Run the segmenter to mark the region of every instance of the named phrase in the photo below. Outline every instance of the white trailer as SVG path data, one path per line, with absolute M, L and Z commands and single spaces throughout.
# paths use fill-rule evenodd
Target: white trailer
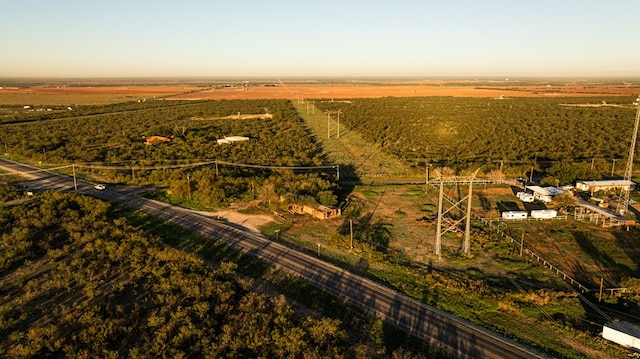
M 521 191 L 516 193 L 516 197 L 520 199 L 523 202 L 534 202 L 534 195 L 530 193 Z
M 603 331 L 602 335 L 604 339 L 612 341 L 625 347 L 636 351 L 640 351 L 640 327 L 631 323 L 621 321 L 609 322 L 603 326 Z
M 531 210 L 531 215 L 530 213 L 531 218 L 538 219 L 552 219 L 556 217 L 557 217 L 557 211 L 552 209 L 544 209 L 542 210 Z
M 534 196 L 535 199 L 541 201 L 545 203 L 548 203 L 552 201 L 552 196 L 548 195 L 541 194 L 539 193 L 535 193 Z
M 527 218 L 527 212 L 523 211 L 506 211 L 501 213 L 501 215 L 503 219 L 508 220 L 523 220 Z

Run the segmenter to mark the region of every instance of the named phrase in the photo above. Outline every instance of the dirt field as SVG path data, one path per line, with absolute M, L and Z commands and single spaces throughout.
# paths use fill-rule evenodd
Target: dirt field
M 253 85 L 245 86 L 219 87 L 200 84 L 196 85 L 162 85 L 156 84 L 127 86 L 121 85 L 97 84 L 93 86 L 54 86 L 8 87 L 0 88 L 0 103 L 5 103 L 4 99 L 25 99 L 47 96 L 64 98 L 75 97 L 80 99 L 84 96 L 116 96 L 113 98 L 140 98 L 163 97 L 173 99 L 209 99 L 213 100 L 230 99 L 326 99 L 359 98 L 433 96 L 504 98 L 515 97 L 577 97 L 600 96 L 633 96 L 640 93 L 640 86 L 624 85 L 615 86 L 588 84 L 512 86 L 506 81 L 477 86 L 463 83 L 453 85 L 439 81 L 429 81 L 418 83 L 348 84 L 315 84 L 281 83 L 276 86 Z
M 335 85 L 289 85 L 274 87 L 253 86 L 211 89 L 174 96 L 173 99 L 260 99 L 264 98 L 275 99 L 320 99 L 359 98 L 398 97 L 438 96 L 498 98 L 503 97 L 576 97 L 601 96 L 632 96 L 640 93 L 640 87 L 572 86 L 553 87 L 539 86 L 496 86 L 486 87 L 464 86 L 414 85 L 359 85 L 337 84 Z
M 82 95 L 109 94 L 132 95 L 138 96 L 141 95 L 152 95 L 163 96 L 197 90 L 202 88 L 189 86 L 166 86 L 160 85 L 138 86 L 107 86 L 37 86 L 20 88 L 8 87 L 0 88 L 0 94 L 49 94 L 56 95 L 71 94 Z

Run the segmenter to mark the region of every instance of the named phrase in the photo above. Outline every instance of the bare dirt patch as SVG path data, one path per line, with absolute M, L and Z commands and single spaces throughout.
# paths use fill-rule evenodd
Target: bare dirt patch
M 214 212 L 198 211 L 197 213 L 210 217 L 226 221 L 239 227 L 242 227 L 256 233 L 260 232 L 258 228 L 275 220 L 271 217 L 266 215 L 244 214 L 234 210 L 229 210 L 227 211 L 218 211 Z
M 482 190 L 484 194 L 489 195 L 513 195 L 513 191 L 509 188 L 499 187 L 495 187 L 493 188 L 487 188 Z

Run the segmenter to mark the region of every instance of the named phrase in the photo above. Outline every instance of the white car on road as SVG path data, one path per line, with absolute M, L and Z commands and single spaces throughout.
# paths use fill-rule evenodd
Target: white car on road
M 105 185 L 101 184 L 98 184 L 93 187 L 97 190 L 104 190 L 106 188 Z

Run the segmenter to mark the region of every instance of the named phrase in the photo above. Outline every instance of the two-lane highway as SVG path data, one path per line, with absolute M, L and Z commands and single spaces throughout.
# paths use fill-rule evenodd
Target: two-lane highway
M 134 189 L 108 186 L 105 190 L 97 190 L 90 184 L 78 181 L 78 192 L 90 195 L 110 201 L 119 202 L 222 242 L 230 247 L 254 256 L 278 268 L 301 278 L 331 294 L 362 308 L 422 339 L 435 344 L 443 349 L 463 358 L 540 358 L 544 356 L 528 348 L 439 310 L 419 302 L 391 289 L 323 261 L 318 258 L 304 254 L 255 234 L 245 232 L 185 209 L 148 199 L 137 197 Z M 0 167 L 18 173 L 30 173 L 33 179 L 24 183 L 32 190 L 54 189 L 64 191 L 74 191 L 73 178 L 46 172 L 39 172 L 35 168 L 5 160 L 0 160 Z

